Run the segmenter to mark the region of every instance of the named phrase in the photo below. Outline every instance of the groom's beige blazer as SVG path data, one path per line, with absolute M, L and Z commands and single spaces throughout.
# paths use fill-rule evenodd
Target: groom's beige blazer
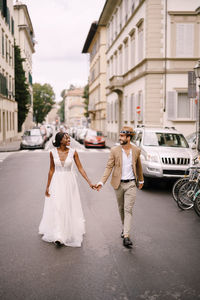
M 101 181 L 104 185 L 113 170 L 111 181 L 111 185 L 112 185 L 114 189 L 118 189 L 118 188 L 120 184 L 122 173 L 122 145 L 111 148 L 110 154 L 104 173 L 102 179 L 101 177 Z M 138 183 L 138 181 L 143 181 L 143 175 L 141 162 L 140 158 L 140 154 L 141 150 L 135 146 L 131 144 L 132 150 L 132 167 L 136 182 L 136 186 Z

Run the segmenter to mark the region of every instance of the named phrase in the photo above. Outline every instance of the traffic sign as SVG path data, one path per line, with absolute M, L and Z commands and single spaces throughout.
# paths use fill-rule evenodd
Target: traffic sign
M 136 106 L 136 113 L 139 114 L 141 113 L 141 107 L 140 106 Z

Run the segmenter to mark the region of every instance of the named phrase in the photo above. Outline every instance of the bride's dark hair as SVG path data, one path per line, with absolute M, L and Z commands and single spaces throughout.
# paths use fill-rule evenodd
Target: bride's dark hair
M 58 147 L 60 147 L 61 141 L 64 136 L 68 134 L 67 133 L 59 132 L 58 132 L 55 137 L 55 141 L 53 142 L 53 146 Z

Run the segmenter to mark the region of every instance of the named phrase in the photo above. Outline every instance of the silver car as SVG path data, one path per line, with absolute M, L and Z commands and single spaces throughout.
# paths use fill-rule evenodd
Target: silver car
M 135 130 L 135 135 L 133 139 L 133 143 L 141 149 L 141 159 L 146 186 L 148 183 L 148 178 L 162 178 L 183 177 L 187 168 L 193 165 L 194 160 L 197 155 L 189 146 L 184 136 L 180 133 L 174 128 L 159 128 L 137 127 Z

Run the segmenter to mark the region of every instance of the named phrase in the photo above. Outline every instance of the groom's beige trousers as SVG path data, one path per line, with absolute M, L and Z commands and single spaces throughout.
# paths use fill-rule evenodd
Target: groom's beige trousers
M 129 236 L 130 232 L 132 217 L 133 207 L 135 202 L 136 196 L 136 186 L 135 181 L 131 181 L 126 183 L 122 182 L 121 182 L 117 190 L 116 188 L 115 191 L 117 199 L 119 211 L 122 223 L 124 227 L 124 236 Z

